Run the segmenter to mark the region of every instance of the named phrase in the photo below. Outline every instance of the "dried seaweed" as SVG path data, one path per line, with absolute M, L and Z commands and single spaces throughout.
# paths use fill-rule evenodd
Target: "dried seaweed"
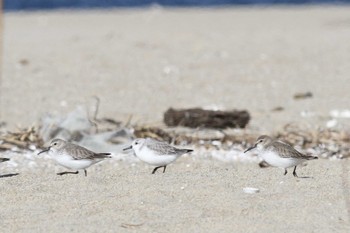
M 335 156 L 337 158 L 346 158 L 350 157 L 350 131 L 318 128 L 297 124 L 286 124 L 283 128 L 272 135 L 293 145 L 298 146 L 304 150 L 310 150 L 309 153 L 313 153 L 326 158 Z M 255 132 L 239 131 L 228 133 L 221 130 L 214 130 L 208 131 L 203 128 L 202 133 L 198 133 L 198 130 L 183 132 L 176 130 L 176 128 L 167 129 L 140 127 L 133 133 L 138 137 L 150 137 L 165 141 L 172 142 L 176 145 L 183 144 L 198 144 L 203 145 L 208 149 L 211 147 L 229 150 L 234 145 L 241 145 L 244 147 L 252 145 L 259 135 Z
M 36 127 L 32 126 L 32 127 L 21 129 L 15 132 L 8 132 L 2 135 L 0 135 L 0 150 L 10 150 L 16 147 L 20 149 L 25 149 L 32 150 L 32 144 L 36 147 L 42 147 L 44 143 L 41 137 L 38 133 L 38 131 Z
M 322 154 L 323 157 L 328 157 L 335 156 L 338 158 L 346 158 L 350 157 L 350 131 L 345 129 L 341 130 L 318 128 L 315 129 L 310 126 L 298 124 L 288 124 L 282 128 L 275 136 L 289 142 L 289 143 L 293 145 L 297 145 L 303 148 L 318 148 L 318 152 Z
M 94 120 L 98 128 L 104 131 L 98 133 L 82 128 L 82 130 L 75 132 L 88 137 L 85 141 L 106 138 L 106 142 L 114 145 L 118 144 L 127 143 L 131 140 L 131 137 L 138 138 L 144 138 L 148 137 L 169 142 L 178 145 L 190 144 L 204 146 L 208 149 L 219 149 L 228 150 L 232 149 L 235 145 L 244 148 L 253 144 L 259 135 L 257 132 L 252 132 L 248 130 L 226 130 L 201 128 L 197 129 L 192 129 L 177 127 L 170 128 L 168 127 L 128 126 L 121 127 L 122 123 L 111 119 L 105 120 Z M 296 123 L 286 125 L 270 136 L 281 139 L 308 152 L 327 158 L 331 157 L 342 158 L 346 158 L 350 157 L 350 129 L 343 129 L 315 128 L 309 125 L 304 125 Z M 38 132 L 40 127 L 31 127 L 24 129 L 20 129 L 15 132 L 8 132 L 0 135 L 0 150 L 11 150 L 14 148 L 30 150 L 43 147 L 44 143 L 43 137 Z M 71 132 L 70 136 L 75 135 Z
M 143 126 L 145 127 L 135 127 L 134 130 L 134 134 L 136 138 L 147 138 L 147 137 L 159 140 L 168 141 L 166 142 L 171 142 L 173 137 L 168 133 L 163 130 L 163 129 L 155 127 L 149 127 Z

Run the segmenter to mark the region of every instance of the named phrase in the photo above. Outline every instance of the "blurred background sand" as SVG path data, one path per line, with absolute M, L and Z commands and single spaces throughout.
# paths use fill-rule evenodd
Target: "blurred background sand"
M 349 107 L 350 39 L 350 7 L 227 8 L 219 9 L 165 9 L 156 7 L 148 9 L 100 11 L 66 11 L 15 13 L 5 13 L 5 23 L 2 92 L 2 120 L 12 125 L 16 124 L 27 125 L 37 121 L 45 112 L 69 112 L 78 104 L 84 104 L 93 94 L 101 98 L 100 115 L 125 120 L 133 114 L 133 122 L 159 124 L 165 111 L 170 107 L 180 108 L 201 107 L 228 109 L 246 109 L 253 115 L 250 127 L 270 131 L 281 125 L 294 121 L 300 122 L 305 121 L 324 125 L 329 118 L 329 111 L 333 109 L 345 109 Z M 311 91 L 314 98 L 298 101 L 293 99 L 294 93 Z M 284 107 L 283 112 L 271 112 L 275 107 Z M 301 117 L 301 112 L 310 117 Z
M 132 123 L 161 125 L 163 113 L 167 108 L 201 107 L 227 109 L 247 109 L 253 116 L 248 128 L 269 133 L 289 122 L 307 123 L 323 127 L 330 118 L 329 111 L 349 109 L 350 85 L 350 7 L 304 7 L 291 7 L 247 8 L 243 7 L 212 9 L 168 9 L 157 7 L 146 9 L 95 10 L 83 11 L 9 12 L 5 14 L 4 47 L 1 94 L 1 120 L 6 122 L 9 129 L 18 125 L 27 126 L 37 121 L 45 113 L 66 113 L 87 102 L 95 95 L 101 99 L 100 115 L 124 121 L 132 114 Z M 150 175 L 152 168 L 141 163 L 130 164 L 119 160 L 106 161 L 89 169 L 89 177 L 83 175 L 58 177 L 54 173 L 63 168 L 50 166 L 41 158 L 36 158 L 38 169 L 16 168 L 19 176 L 1 178 L 0 219 L 1 229 L 6 232 L 224 232 L 350 232 L 349 174 L 349 160 L 334 161 L 322 160 L 310 162 L 306 167 L 299 168 L 299 174 L 312 176 L 312 179 L 294 179 L 291 174 L 284 176 L 282 170 L 274 168 L 261 169 L 255 164 L 226 163 L 206 158 L 199 159 L 189 157 L 180 159 L 163 174 Z M 314 96 L 300 101 L 293 98 L 294 93 L 308 91 Z M 260 194 L 245 194 L 242 189 L 251 186 L 260 189 Z M 11 169 L 2 169 L 2 174 L 13 173 Z M 284 111 L 272 112 L 275 107 L 283 107 Z M 349 126 L 349 120 L 345 119 L 342 126 Z

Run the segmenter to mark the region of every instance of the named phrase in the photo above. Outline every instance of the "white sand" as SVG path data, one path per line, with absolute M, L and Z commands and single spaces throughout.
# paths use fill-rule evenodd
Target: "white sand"
M 1 178 L 1 224 L 3 232 L 127 232 L 131 231 L 142 232 L 307 232 L 350 232 L 348 211 L 350 182 L 349 181 L 349 160 L 332 162 L 324 160 L 315 161 L 297 170 L 300 176 L 313 176 L 309 179 L 295 179 L 290 172 L 287 176 L 283 176 L 283 170 L 275 168 L 259 169 L 256 164 L 227 164 L 209 160 L 193 160 L 189 158 L 180 158 L 177 163 L 168 167 L 166 173 L 151 174 L 152 168 L 139 163 L 132 167 L 124 163 L 106 162 L 89 169 L 87 178 L 81 173 L 77 175 L 57 176 L 54 169 L 43 172 L 39 170 L 23 172 L 15 177 Z M 261 192 L 254 194 L 247 194 L 242 190 L 246 187 L 257 187 Z M 125 229 L 123 224 L 143 224 Z M 343 168 L 347 177 L 343 178 Z M 65 171 L 60 168 L 55 171 Z
M 8 122 L 9 129 L 19 123 L 25 127 L 36 121 L 46 112 L 68 112 L 94 95 L 101 97 L 100 115 L 125 121 L 131 113 L 134 123 L 161 124 L 163 112 L 169 107 L 179 108 L 216 106 L 226 109 L 246 109 L 252 113 L 252 120 L 248 128 L 269 133 L 291 121 L 322 126 L 330 119 L 329 112 L 333 109 L 349 109 L 350 91 L 350 7 L 292 7 L 288 8 L 235 8 L 199 10 L 193 9 L 160 9 L 97 11 L 64 11 L 17 13 L 5 13 L 4 50 L 1 95 L 1 120 Z M 0 164 L 1 174 L 21 173 L 17 176 L 0 178 L 0 224 L 2 232 L 316 232 L 350 232 L 350 160 L 332 161 L 320 159 L 298 169 L 298 174 L 312 176 L 312 179 L 296 179 L 290 174 L 283 176 L 283 171 L 276 168 L 261 169 L 254 163 L 226 163 L 211 159 L 186 157 L 169 166 L 165 174 L 150 175 L 152 168 L 141 163 L 131 166 L 129 162 L 114 160 L 91 167 L 87 178 L 83 174 L 60 177 L 54 173 L 65 169 L 52 167 L 44 158 L 38 158 L 30 165 L 21 163 L 15 168 Z M 295 92 L 312 91 L 314 98 L 297 101 L 292 98 Z M 246 187 L 258 188 L 261 192 L 247 195 L 242 189 Z M 270 112 L 277 105 L 286 108 L 281 112 Z M 302 110 L 312 114 L 310 118 L 301 117 Z M 349 119 L 344 119 L 341 124 L 350 125 Z

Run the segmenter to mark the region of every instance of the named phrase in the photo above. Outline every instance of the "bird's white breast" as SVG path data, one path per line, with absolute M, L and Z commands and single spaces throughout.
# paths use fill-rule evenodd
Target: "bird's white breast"
M 84 169 L 88 167 L 97 162 L 97 161 L 86 159 L 75 160 L 72 156 L 65 154 L 52 154 L 52 158 L 54 159 L 56 163 L 69 169 L 77 170 Z
M 159 155 L 157 154 L 153 151 L 146 147 L 144 147 L 140 150 L 135 150 L 135 153 L 138 158 L 142 161 L 147 163 L 151 165 L 158 166 L 164 166 L 173 162 L 177 159 L 177 156 L 173 155 Z
M 276 152 L 270 151 L 263 151 L 259 153 L 259 156 L 265 161 L 272 166 L 283 168 L 287 168 L 295 166 L 299 164 L 305 160 L 293 158 L 284 158 L 279 156 Z

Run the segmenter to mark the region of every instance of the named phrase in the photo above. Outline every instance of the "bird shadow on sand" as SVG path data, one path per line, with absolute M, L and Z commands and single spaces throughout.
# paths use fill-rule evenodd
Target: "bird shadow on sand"
M 19 173 L 8 173 L 10 174 L 6 174 L 0 175 L 0 178 L 4 178 L 11 177 L 19 175 Z

